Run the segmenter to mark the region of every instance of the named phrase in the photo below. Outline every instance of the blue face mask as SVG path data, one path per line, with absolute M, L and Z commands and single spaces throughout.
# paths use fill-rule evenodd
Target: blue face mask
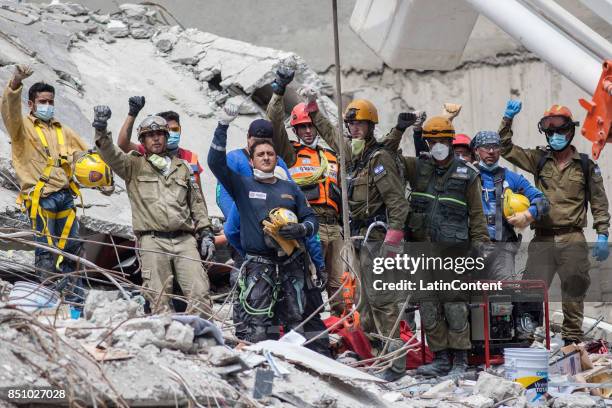
M 53 118 L 54 114 L 54 105 L 46 104 L 37 104 L 36 106 L 36 110 L 33 114 L 38 118 L 44 121 L 48 121 Z
M 180 141 L 180 132 L 172 132 L 172 130 L 169 134 L 167 142 L 167 148 L 171 150 L 177 149 Z
M 480 166 L 484 169 L 490 172 L 492 172 L 496 170 L 499 166 L 499 162 L 496 162 L 490 165 L 486 164 L 484 161 L 480 160 L 479 163 Z
M 560 151 L 566 149 L 564 148 L 568 146 L 568 141 L 565 135 L 557 133 L 555 133 L 548 139 L 548 143 L 552 150 L 556 151 Z

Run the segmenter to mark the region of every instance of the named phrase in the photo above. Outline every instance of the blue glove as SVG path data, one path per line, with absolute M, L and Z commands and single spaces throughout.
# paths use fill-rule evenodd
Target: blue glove
M 507 103 L 506 108 L 504 112 L 504 117 L 506 118 L 513 119 L 513 117 L 521 111 L 522 106 L 522 102 L 519 100 L 510 99 Z
M 603 234 L 598 234 L 597 242 L 594 247 L 592 253 L 593 257 L 594 257 L 599 261 L 605 261 L 609 257 L 610 251 L 608 244 L 608 236 Z

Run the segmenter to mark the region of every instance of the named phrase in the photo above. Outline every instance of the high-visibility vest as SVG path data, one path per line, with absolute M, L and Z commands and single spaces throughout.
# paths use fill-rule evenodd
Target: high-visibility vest
M 339 168 L 336 153 L 330 150 L 320 147 L 313 149 L 300 143 L 294 142 L 292 144 L 296 152 L 296 163 L 288 170 L 294 181 L 299 185 L 311 205 L 327 205 L 333 208 L 338 212 L 341 207 L 341 196 L 340 189 L 338 185 L 338 176 Z
M 178 157 L 188 162 L 189 165 L 192 170 L 195 181 L 199 183 L 200 179 L 198 159 L 198 155 L 194 152 L 185 149 L 181 149 L 179 152 L 181 157 Z

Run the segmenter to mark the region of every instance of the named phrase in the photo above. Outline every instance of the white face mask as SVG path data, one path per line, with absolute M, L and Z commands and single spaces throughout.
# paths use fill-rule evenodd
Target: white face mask
M 433 145 L 430 151 L 434 159 L 438 160 L 439 161 L 445 160 L 448 156 L 450 152 L 450 149 L 448 145 L 441 143 L 438 142 Z
M 312 149 L 315 149 L 318 144 L 319 140 L 319 136 L 316 136 L 311 144 L 307 144 L 304 142 L 303 141 L 301 142 L 305 144 L 304 145 Z
M 256 180 L 260 180 L 269 179 L 275 176 L 274 172 L 264 172 L 258 169 L 253 168 L 253 175 Z

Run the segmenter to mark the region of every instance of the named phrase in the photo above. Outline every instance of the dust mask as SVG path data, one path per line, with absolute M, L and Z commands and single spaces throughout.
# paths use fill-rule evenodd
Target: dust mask
M 36 109 L 33 113 L 36 117 L 44 121 L 48 121 L 53 118 L 54 114 L 54 105 L 48 104 L 37 104 Z
M 172 150 L 177 149 L 180 141 L 181 132 L 170 131 L 169 134 L 167 141 L 167 149 Z
M 253 168 L 253 175 L 256 180 L 260 180 L 269 179 L 276 176 L 274 172 L 264 172 L 258 169 Z
M 363 151 L 365 147 L 365 140 L 363 139 L 351 139 L 352 155 L 356 156 L 360 155 Z
M 171 160 L 169 157 L 165 156 L 160 156 L 156 154 L 151 154 L 153 155 L 148 156 L 148 161 L 150 162 L 166 176 L 169 172 L 170 168 Z
M 560 151 L 564 150 L 567 146 L 569 142 L 564 134 L 554 133 L 548 140 L 549 145 L 553 151 Z
M 496 162 L 490 165 L 489 165 L 485 162 L 482 160 L 480 160 L 479 163 L 480 167 L 490 172 L 492 172 L 496 170 L 499 166 L 499 161 Z
M 430 151 L 433 158 L 439 161 L 443 161 L 444 160 L 448 157 L 450 152 L 450 148 L 448 145 L 441 143 L 438 142 L 433 145 Z

